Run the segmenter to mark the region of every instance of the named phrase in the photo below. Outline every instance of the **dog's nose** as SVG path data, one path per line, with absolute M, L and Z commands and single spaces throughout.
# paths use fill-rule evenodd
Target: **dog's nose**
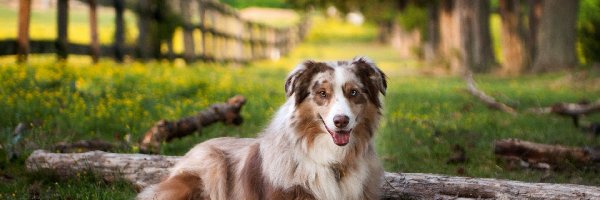
M 341 128 L 343 128 L 347 126 L 349 122 L 349 117 L 345 115 L 335 115 L 333 120 L 336 127 Z

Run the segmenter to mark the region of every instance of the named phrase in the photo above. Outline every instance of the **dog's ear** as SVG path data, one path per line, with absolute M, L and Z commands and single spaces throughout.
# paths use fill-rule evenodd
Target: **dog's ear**
M 296 105 L 302 103 L 305 98 L 309 95 L 309 87 L 314 76 L 318 73 L 333 69 L 325 63 L 321 62 L 315 62 L 310 60 L 306 61 L 299 65 L 289 74 L 285 84 L 286 97 L 290 98 L 289 97 L 295 94 Z
M 294 92 L 294 89 L 297 84 L 298 80 L 298 79 L 306 69 L 308 63 L 309 65 L 311 61 L 306 61 L 298 65 L 291 71 L 286 79 L 285 83 L 285 87 L 286 97 L 290 97 Z
M 374 62 L 369 59 L 365 57 L 356 57 L 352 60 L 352 64 L 356 67 L 356 75 L 360 78 L 363 83 L 366 83 L 367 91 L 369 95 L 370 100 L 374 103 L 379 107 L 381 106 L 381 102 L 380 102 L 378 93 L 385 95 L 387 87 L 387 79 L 385 74 L 378 68 Z

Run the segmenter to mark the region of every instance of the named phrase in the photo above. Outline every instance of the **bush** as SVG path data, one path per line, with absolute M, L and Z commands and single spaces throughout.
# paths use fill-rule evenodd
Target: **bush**
M 579 50 L 583 57 L 583 63 L 590 64 L 596 62 L 600 62 L 600 30 L 598 30 L 600 27 L 600 1 L 594 0 L 582 0 L 580 5 L 579 18 L 577 26 L 578 34 L 578 40 Z

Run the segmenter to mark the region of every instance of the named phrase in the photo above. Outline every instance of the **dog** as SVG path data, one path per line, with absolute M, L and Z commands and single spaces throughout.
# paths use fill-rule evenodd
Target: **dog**
M 386 76 L 372 61 L 364 57 L 358 57 L 348 61 L 322 62 L 306 61 L 298 65 L 288 76 L 285 82 L 286 101 L 266 128 L 257 138 L 233 138 L 229 137 L 212 139 L 199 144 L 192 149 L 172 168 L 168 177 L 160 183 L 148 187 L 136 197 L 141 200 L 152 199 L 378 199 L 383 175 L 383 169 L 374 149 L 373 139 L 382 115 L 383 98 L 387 88 Z

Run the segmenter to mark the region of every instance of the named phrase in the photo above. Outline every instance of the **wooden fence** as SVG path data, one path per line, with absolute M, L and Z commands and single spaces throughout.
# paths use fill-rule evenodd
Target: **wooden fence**
M 0 40 L 0 56 L 7 55 L 16 55 L 19 62 L 25 62 L 29 54 L 55 53 L 59 59 L 66 59 L 70 54 L 91 56 L 93 61 L 97 62 L 100 57 L 109 57 L 119 62 L 123 61 L 125 57 L 144 60 L 153 59 L 169 59 L 182 58 L 187 62 L 200 61 L 231 62 L 246 62 L 257 59 L 274 58 L 285 55 L 299 42 L 304 38 L 308 27 L 308 20 L 304 16 L 297 25 L 281 28 L 277 28 L 241 19 L 239 13 L 227 5 L 211 0 L 181 0 L 167 1 L 173 11 L 182 20 L 176 26 L 183 29 L 183 53 L 174 53 L 173 46 L 173 37 L 161 42 L 166 43 L 169 48 L 165 50 L 159 49 L 159 53 L 151 52 L 146 41 L 153 35 L 147 34 L 152 14 L 144 13 L 144 7 L 150 6 L 150 0 L 138 0 L 136 12 L 139 36 L 135 45 L 126 45 L 124 33 L 124 13 L 126 8 L 124 0 L 111 0 L 115 11 L 115 31 L 112 45 L 100 45 L 98 39 L 96 0 L 88 0 L 89 9 L 90 39 L 90 44 L 77 44 L 68 41 L 68 22 L 69 0 L 57 0 L 57 38 L 53 40 L 30 40 L 29 32 L 31 9 L 31 0 L 19 0 L 18 33 L 17 39 Z M 199 22 L 192 22 L 193 17 L 199 17 Z M 201 34 L 194 34 L 198 30 Z

